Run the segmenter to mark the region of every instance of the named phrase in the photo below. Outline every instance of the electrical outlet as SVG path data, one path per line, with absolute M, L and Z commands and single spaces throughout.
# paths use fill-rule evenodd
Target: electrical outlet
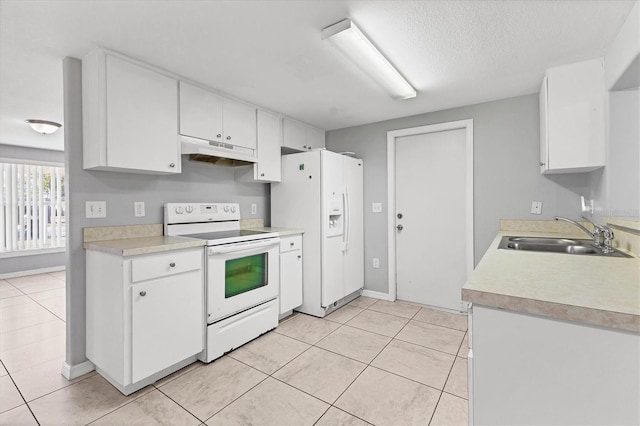
M 252 215 L 256 215 L 257 213 L 257 205 L 256 203 L 252 203 L 251 206 L 251 213 Z
M 135 217 L 144 217 L 145 215 L 145 203 L 143 202 L 135 202 L 134 205 L 134 211 Z
M 372 264 L 373 268 L 377 268 L 376 269 L 380 267 L 379 260 L 379 258 L 373 258 L 372 260 Z
M 85 201 L 85 218 L 106 218 L 106 201 Z
M 375 213 L 381 213 L 382 211 L 382 203 L 372 203 L 372 212 Z
M 542 202 L 538 201 L 532 201 L 531 212 L 533 214 L 535 214 L 540 215 L 542 212 Z

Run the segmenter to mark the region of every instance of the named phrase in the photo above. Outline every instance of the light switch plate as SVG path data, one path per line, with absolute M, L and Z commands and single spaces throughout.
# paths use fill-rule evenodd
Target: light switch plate
M 134 211 L 135 217 L 144 217 L 145 215 L 145 203 L 143 202 L 135 202 L 134 205 Z
M 382 203 L 372 203 L 372 212 L 375 213 L 381 213 L 382 211 Z
M 106 201 L 85 201 L 85 218 L 106 218 Z
M 372 260 L 372 264 L 373 268 L 377 268 L 376 269 L 380 267 L 379 262 L 379 258 L 373 258 Z
M 251 213 L 252 215 L 256 215 L 257 213 L 257 205 L 256 203 L 252 203 L 251 206 Z
M 542 202 L 538 201 L 532 201 L 531 212 L 533 214 L 535 214 L 540 215 L 542 212 Z

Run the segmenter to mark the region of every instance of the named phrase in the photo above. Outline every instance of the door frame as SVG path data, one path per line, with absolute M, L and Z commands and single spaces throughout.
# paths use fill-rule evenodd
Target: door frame
M 396 300 L 397 290 L 396 239 L 396 138 L 415 135 L 461 129 L 466 129 L 466 157 L 467 171 L 466 188 L 467 208 L 465 225 L 466 229 L 467 257 L 467 277 L 474 270 L 474 238 L 473 159 L 473 119 L 455 121 L 396 130 L 387 132 L 387 151 L 388 201 L 388 278 L 389 296 L 390 300 Z

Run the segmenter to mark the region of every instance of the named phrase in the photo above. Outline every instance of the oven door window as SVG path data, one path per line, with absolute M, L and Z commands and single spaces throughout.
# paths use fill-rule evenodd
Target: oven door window
M 229 298 L 243 293 L 268 285 L 267 265 L 268 265 L 267 253 L 263 253 L 254 255 L 225 261 L 225 298 Z

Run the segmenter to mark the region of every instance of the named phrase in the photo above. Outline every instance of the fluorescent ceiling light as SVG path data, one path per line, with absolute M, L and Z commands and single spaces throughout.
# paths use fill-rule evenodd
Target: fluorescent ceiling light
M 57 131 L 61 127 L 60 123 L 50 121 L 34 119 L 28 119 L 24 121 L 35 131 L 42 134 L 51 134 Z
M 349 59 L 363 71 L 368 74 L 388 91 L 395 100 L 402 100 L 412 98 L 417 95 L 416 91 L 402 76 L 394 67 L 377 49 L 351 20 L 347 18 L 335 24 L 325 28 L 322 32 L 322 40 L 327 39 Z

